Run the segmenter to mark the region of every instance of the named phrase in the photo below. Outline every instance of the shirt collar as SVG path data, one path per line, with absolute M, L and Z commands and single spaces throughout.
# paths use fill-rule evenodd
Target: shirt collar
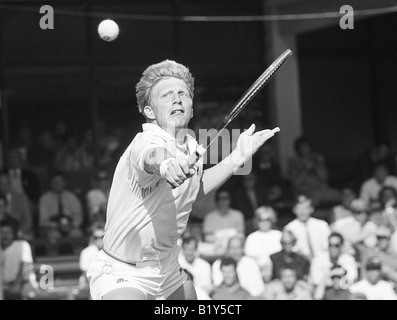
M 169 140 L 176 142 L 175 138 L 159 126 L 151 123 L 145 123 L 141 125 L 144 132 L 152 131 L 152 132 L 157 134 L 166 139 Z M 191 152 L 196 149 L 197 143 L 196 143 L 194 138 L 189 134 L 187 134 L 188 143 L 187 144 L 188 150 Z

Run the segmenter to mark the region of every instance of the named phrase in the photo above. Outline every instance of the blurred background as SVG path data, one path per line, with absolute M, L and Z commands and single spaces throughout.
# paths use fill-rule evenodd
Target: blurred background
M 39 267 L 51 266 L 55 273 L 55 289 L 49 290 L 26 289 L 24 297 L 30 299 L 76 298 L 87 299 L 87 293 L 80 260 L 82 249 L 96 244 L 95 233 L 100 234 L 105 222 L 106 198 L 114 169 L 121 154 L 141 127 L 144 120 L 136 108 L 135 86 L 146 66 L 167 59 L 175 60 L 189 67 L 195 79 L 195 116 L 191 123 L 192 130 L 216 128 L 226 113 L 275 58 L 287 49 L 294 51 L 293 56 L 232 124 L 231 128 L 247 128 L 253 121 L 260 128 L 280 127 L 281 131 L 271 143 L 271 151 L 266 151 L 278 166 L 278 173 L 283 194 L 275 199 L 267 194 L 263 196 L 278 210 L 278 230 L 294 218 L 291 208 L 296 186 L 290 172 L 290 160 L 297 156 L 295 142 L 300 136 L 308 140 L 311 148 L 326 162 L 328 187 L 340 191 L 347 187 L 359 194 L 363 182 L 372 176 L 371 162 L 375 157 L 388 159 L 390 174 L 395 174 L 397 139 L 397 113 L 396 102 L 397 62 L 397 11 L 394 0 L 351 0 L 347 1 L 329 0 L 186 0 L 108 1 L 95 0 L 19 1 L 0 1 L 0 169 L 4 178 L 0 201 L 4 198 L 4 213 L 12 207 L 8 194 L 12 192 L 26 196 L 26 207 L 12 214 L 20 229 L 16 235 L 30 245 L 36 282 L 43 276 Z M 116 40 L 107 43 L 98 37 L 97 26 L 104 19 L 112 19 L 118 23 L 121 32 Z M 332 208 L 341 202 L 341 197 L 318 197 L 317 201 L 319 218 L 331 223 Z M 55 206 L 60 217 L 63 209 L 72 221 L 69 230 L 54 232 L 56 222 L 48 223 L 45 218 Z M 216 199 L 198 205 L 192 211 L 192 223 L 200 226 L 208 212 L 216 207 Z M 354 29 L 342 30 L 340 8 L 347 3 L 355 10 Z M 39 23 L 42 16 L 39 11 L 44 4 L 54 8 L 54 29 L 41 30 Z M 62 209 L 50 197 L 65 190 L 69 193 Z M 232 179 L 226 186 L 232 192 L 242 186 L 241 179 Z M 20 178 L 11 178 L 11 169 L 19 169 Z M 253 165 L 260 171 L 261 160 L 258 156 Z M 252 218 L 244 213 L 247 221 Z

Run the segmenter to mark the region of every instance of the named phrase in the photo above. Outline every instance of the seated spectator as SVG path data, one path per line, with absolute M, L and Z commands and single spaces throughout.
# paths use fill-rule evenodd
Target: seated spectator
M 90 239 L 90 244 L 85 248 L 81 252 L 79 258 L 79 266 L 82 273 L 79 280 L 79 290 L 89 290 L 89 283 L 86 274 L 90 264 L 98 253 L 103 249 L 103 245 L 104 229 L 100 224 L 92 225 L 92 231 Z
M 292 209 L 297 218 L 286 225 L 285 228 L 293 233 L 297 239 L 295 250 L 304 255 L 310 260 L 314 257 L 328 251 L 328 238 L 331 232 L 329 225 L 325 221 L 311 217 L 315 210 L 312 200 L 304 195 L 301 195 L 296 198 Z
M 100 171 L 95 175 L 94 180 L 94 185 L 92 189 L 87 192 L 86 196 L 87 206 L 90 223 L 102 222 L 106 222 L 106 215 L 107 205 L 110 189 L 110 181 L 108 175 L 105 171 Z
M 232 207 L 242 212 L 244 216 L 245 224 L 245 236 L 255 231 L 254 224 L 255 210 L 259 207 L 266 204 L 266 191 L 264 187 L 257 182 L 256 172 L 252 171 L 245 175 L 239 176 L 240 183 L 237 187 L 233 189 L 232 193 Z
M 282 235 L 280 242 L 282 247 L 281 251 L 274 254 L 270 255 L 270 257 L 272 268 L 272 279 L 280 279 L 281 275 L 280 273 L 283 268 L 291 268 L 295 269 L 297 274 L 298 280 L 307 280 L 309 275 L 310 267 L 310 261 L 304 256 L 294 251 L 293 249 L 296 245 L 297 239 L 291 231 L 284 229 Z
M 250 257 L 246 256 L 244 253 L 244 236 L 240 234 L 229 239 L 229 241 L 225 257 L 233 258 L 237 264 L 237 272 L 239 280 L 241 287 L 245 289 L 253 297 L 260 295 L 264 289 L 264 284 L 263 282 L 260 268 L 256 261 Z M 223 279 L 222 273 L 220 269 L 221 259 L 217 259 L 212 265 L 212 277 L 214 286 L 218 286 L 222 283 Z
M 296 157 L 289 160 L 288 169 L 288 175 L 294 196 L 301 195 L 305 195 L 313 200 L 316 204 L 340 201 L 340 192 L 336 189 L 330 187 L 328 183 L 328 169 L 323 156 L 316 153 L 313 149 L 311 142 L 305 137 L 300 137 L 295 140 L 294 145 Z
M 66 183 L 64 177 L 61 173 L 55 173 L 51 179 L 51 189 L 42 195 L 39 202 L 39 216 L 40 236 L 46 236 L 48 229 L 57 230 L 62 237 L 74 237 L 83 235 L 80 229 L 83 219 L 83 215 L 81 202 L 76 195 L 66 189 Z
M 29 287 L 36 287 L 37 285 L 33 267 L 33 260 L 31 248 L 28 242 L 24 240 L 18 240 L 17 236 L 18 232 L 18 226 L 7 221 L 2 221 L 0 224 L 1 252 L 0 251 L 2 265 L 1 267 L 4 295 L 4 300 L 20 300 L 24 298 L 24 292 Z
M 397 295 L 395 291 L 392 283 L 388 281 L 382 280 L 382 263 L 380 259 L 376 257 L 368 259 L 365 265 L 365 269 L 364 278 L 351 286 L 350 291 L 354 294 L 359 293 L 365 295 L 367 300 L 397 300 Z
M 11 191 L 17 193 L 24 193 L 32 204 L 32 205 L 37 206 L 38 201 L 40 194 L 40 187 L 37 175 L 32 171 L 24 167 L 23 159 L 21 154 L 18 149 L 11 149 L 8 154 L 7 171 Z M 31 209 L 34 210 L 33 206 Z
M 180 253 L 179 258 L 179 262 L 181 267 L 189 271 L 193 275 L 194 279 L 194 287 L 198 286 L 204 290 L 209 294 L 213 288 L 212 282 L 211 265 L 206 261 L 198 256 L 198 241 L 195 237 L 191 236 L 183 239 L 181 255 Z
M 374 257 L 378 257 L 382 264 L 382 275 L 383 279 L 391 281 L 397 284 L 397 254 L 393 253 L 391 250 L 390 240 L 392 235 L 391 230 L 386 227 L 379 227 L 376 232 L 377 240 L 377 245 L 373 248 L 368 248 L 362 245 L 357 247 L 360 252 L 360 258 L 363 265 L 370 258 Z
M 374 222 L 378 226 L 384 226 L 390 228 L 394 231 L 397 230 L 397 190 L 392 187 L 386 186 L 380 190 L 377 202 L 372 205 L 373 209 L 371 215 L 370 220 Z
M 182 267 L 182 269 L 194 284 L 194 287 L 196 292 L 197 300 L 212 300 L 209 294 L 208 294 L 206 290 L 205 290 L 200 286 L 195 283 L 195 279 L 192 273 L 190 273 L 187 269 L 183 269 Z
M 262 146 L 254 156 L 253 160 L 253 164 L 257 173 L 258 179 L 258 183 L 264 187 L 266 191 L 266 198 L 269 203 L 273 204 L 286 198 L 285 182 L 282 176 L 281 169 L 278 163 L 276 162 L 272 142 L 268 141 Z
M 370 208 L 378 206 L 378 199 L 379 193 L 383 187 L 387 186 L 392 187 L 397 190 L 397 177 L 389 174 L 388 168 L 386 164 L 381 162 L 374 167 L 372 177 L 363 182 L 360 188 L 360 197 L 367 202 L 370 206 Z
M 312 300 L 312 289 L 310 285 L 306 282 L 298 279 L 296 271 L 294 268 L 285 267 L 280 270 L 280 279 L 276 279 L 272 281 L 267 285 L 263 294 L 264 300 Z
M 314 294 L 314 300 L 354 300 L 355 298 L 348 288 L 348 282 L 346 278 L 347 271 L 339 265 L 334 265 L 331 269 L 327 277 L 324 277 L 322 281 L 317 285 Z
M 332 233 L 329 237 L 329 252 L 318 256 L 313 259 L 311 264 L 310 279 L 312 284 L 316 287 L 324 283 L 325 279 L 331 280 L 329 276 L 331 271 L 334 266 L 339 266 L 343 268 L 346 272 L 346 279 L 349 283 L 353 283 L 357 280 L 358 276 L 358 267 L 354 257 L 347 253 L 342 253 L 343 245 L 344 240 L 342 235 L 338 233 Z
M 233 258 L 229 258 L 225 257 L 220 260 L 219 266 L 222 278 L 221 283 L 215 288 L 211 294 L 211 298 L 214 300 L 246 300 L 250 298 L 250 295 L 248 291 L 244 289 L 242 285 L 240 285 L 236 262 Z
M 31 239 L 34 237 L 33 222 L 31 211 L 31 207 L 29 201 L 27 197 L 24 193 L 16 192 L 11 190 L 10 182 L 7 173 L 3 172 L 0 175 L 0 194 L 6 201 L 5 205 L 6 215 L 11 218 L 17 221 L 20 227 L 20 236 L 26 239 Z
M 217 209 L 209 213 L 204 217 L 203 226 L 204 242 L 201 248 L 206 256 L 221 256 L 224 254 L 229 238 L 239 233 L 244 233 L 245 228 L 243 215 L 240 211 L 232 209 L 230 206 L 231 202 L 231 197 L 229 192 L 224 189 L 218 189 L 216 192 L 216 201 Z
M 354 190 L 349 188 L 344 188 L 342 191 L 341 200 L 341 204 L 335 205 L 332 209 L 332 216 L 329 223 L 333 223 L 338 220 L 344 218 L 352 216 L 351 203 L 356 197 L 356 194 Z
M 269 263 L 271 254 L 281 251 L 281 245 L 280 243 L 282 232 L 273 228 L 277 221 L 276 213 L 272 207 L 262 206 L 256 210 L 255 222 L 258 230 L 248 235 L 245 244 L 245 254 L 255 259 L 258 263 L 261 266 Z
M 368 151 L 365 152 L 360 158 L 357 165 L 357 170 L 355 179 L 360 185 L 366 180 L 370 178 L 374 168 L 379 162 L 385 163 L 390 173 L 393 175 L 397 174 L 396 169 L 396 163 L 395 154 L 391 148 L 390 143 L 383 139 L 382 139 L 375 142 Z
M 376 242 L 376 233 L 377 227 L 374 222 L 368 221 L 368 207 L 365 201 L 361 199 L 356 199 L 351 202 L 351 207 L 353 214 L 352 216 L 338 220 L 334 223 L 332 227 L 333 231 L 340 233 L 343 237 L 345 241 L 344 251 L 358 258 L 357 255 L 357 245 L 362 244 L 370 248 L 375 246 Z

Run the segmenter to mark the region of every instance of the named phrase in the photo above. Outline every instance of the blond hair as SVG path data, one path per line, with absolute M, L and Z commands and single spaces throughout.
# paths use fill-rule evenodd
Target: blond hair
M 192 99 L 194 95 L 194 79 L 188 68 L 183 65 L 171 60 L 164 60 L 164 61 L 150 66 L 144 71 L 140 80 L 136 86 L 136 94 L 139 112 L 142 113 L 145 106 L 150 104 L 150 94 L 153 88 L 161 79 L 168 78 L 172 77 L 181 79 L 186 83 L 189 93 Z

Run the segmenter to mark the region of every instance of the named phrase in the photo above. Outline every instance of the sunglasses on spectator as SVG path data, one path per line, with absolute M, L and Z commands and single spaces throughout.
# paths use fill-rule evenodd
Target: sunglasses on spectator
M 260 218 L 259 221 L 268 222 L 272 222 L 272 219 L 268 218 Z
M 329 247 L 333 247 L 340 248 L 341 246 L 341 244 L 339 243 L 329 243 Z

